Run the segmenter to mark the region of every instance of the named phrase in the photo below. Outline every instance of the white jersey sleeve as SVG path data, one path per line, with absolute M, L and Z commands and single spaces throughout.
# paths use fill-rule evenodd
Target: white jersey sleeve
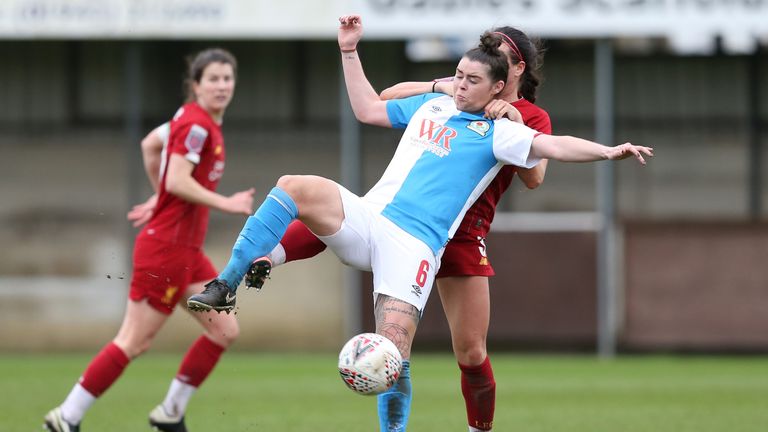
M 167 146 L 170 134 L 170 122 L 166 122 L 156 127 L 155 132 L 162 141 L 165 148 Z
M 533 141 L 538 132 L 526 126 L 506 119 L 495 121 L 495 130 L 493 144 L 493 153 L 497 160 L 505 164 L 518 166 L 524 168 L 531 168 L 537 165 L 541 159 L 539 158 L 530 157 L 530 152 Z
M 159 171 L 158 175 L 161 180 L 164 174 L 167 161 L 167 155 L 171 126 L 169 121 L 158 126 L 154 131 L 161 140 L 162 142 L 162 149 L 161 153 Z

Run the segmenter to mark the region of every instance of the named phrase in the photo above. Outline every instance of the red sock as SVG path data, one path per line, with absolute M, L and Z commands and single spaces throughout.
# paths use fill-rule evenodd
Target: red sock
M 131 361 L 120 348 L 111 341 L 93 358 L 80 379 L 80 385 L 95 397 L 99 397 L 103 393 L 117 380 L 129 363 Z
M 461 371 L 461 385 L 466 407 L 467 415 L 469 426 L 482 430 L 490 430 L 493 425 L 495 402 L 495 390 L 496 386 L 490 361 L 487 356 L 482 364 L 475 366 L 467 366 L 459 364 Z
M 215 343 L 203 335 L 198 338 L 192 345 L 187 352 L 181 364 L 176 377 L 179 381 L 198 388 L 211 372 L 217 363 L 225 348 Z
M 305 259 L 313 257 L 325 250 L 326 245 L 315 236 L 304 224 L 295 219 L 288 227 L 286 232 L 279 243 L 284 247 L 287 262 Z

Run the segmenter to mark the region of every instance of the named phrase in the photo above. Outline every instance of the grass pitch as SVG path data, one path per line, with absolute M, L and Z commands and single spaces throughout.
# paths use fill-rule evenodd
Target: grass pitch
M 497 382 L 496 431 L 640 432 L 657 431 L 692 432 L 764 432 L 768 424 L 768 357 L 623 357 L 607 362 L 588 356 L 538 356 L 494 354 L 492 358 Z M 186 422 L 192 432 L 213 431 L 378 431 L 375 397 L 358 396 L 346 389 L 337 374 L 334 354 L 262 354 L 228 353 L 191 402 Z M 61 402 L 90 359 L 90 355 L 4 355 L 0 355 L 0 432 L 40 430 L 44 413 Z M 182 354 L 149 354 L 130 365 L 121 379 L 94 406 L 82 424 L 82 431 L 148 431 L 147 414 L 163 398 Z M 414 399 L 409 432 L 466 431 L 466 420 L 455 362 L 451 356 L 416 353 L 412 360 Z

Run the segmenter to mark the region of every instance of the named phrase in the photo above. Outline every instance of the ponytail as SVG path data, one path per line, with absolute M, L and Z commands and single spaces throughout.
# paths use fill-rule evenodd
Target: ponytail
M 521 96 L 532 103 L 536 101 L 538 88 L 543 81 L 540 70 L 543 63 L 543 58 L 544 50 L 539 40 L 529 38 L 524 32 L 512 27 L 507 26 L 494 29 L 494 32 L 500 34 L 502 42 L 504 42 L 510 47 L 510 60 L 515 64 L 524 61 L 526 65 L 524 72 L 520 79 L 519 92 Z

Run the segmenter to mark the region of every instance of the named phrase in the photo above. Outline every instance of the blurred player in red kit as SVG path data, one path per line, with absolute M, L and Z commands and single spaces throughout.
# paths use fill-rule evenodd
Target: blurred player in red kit
M 217 271 L 202 249 L 211 208 L 234 215 L 251 215 L 254 189 L 238 192 L 230 196 L 219 195 L 216 191 L 225 167 L 225 150 L 221 126 L 224 113 L 234 94 L 237 65 L 235 57 L 224 49 L 208 49 L 198 53 L 189 63 L 187 82 L 187 103 L 180 108 L 171 121 L 151 132 L 142 142 L 142 151 L 147 175 L 156 193 L 144 203 L 135 206 L 128 216 L 135 226 L 146 224 L 136 238 L 133 259 L 133 274 L 124 318 L 117 335 L 92 360 L 63 403 L 45 415 L 45 426 L 49 431 L 60 432 L 79 431 L 81 422 L 88 409 L 119 377 L 130 361 L 146 351 L 178 302 L 203 290 L 203 283 L 216 276 Z M 163 401 L 149 415 L 149 424 L 159 431 L 186 431 L 184 420 L 187 405 L 192 395 L 214 368 L 223 352 L 238 337 L 239 327 L 233 314 L 192 314 L 205 331 L 189 348 Z

